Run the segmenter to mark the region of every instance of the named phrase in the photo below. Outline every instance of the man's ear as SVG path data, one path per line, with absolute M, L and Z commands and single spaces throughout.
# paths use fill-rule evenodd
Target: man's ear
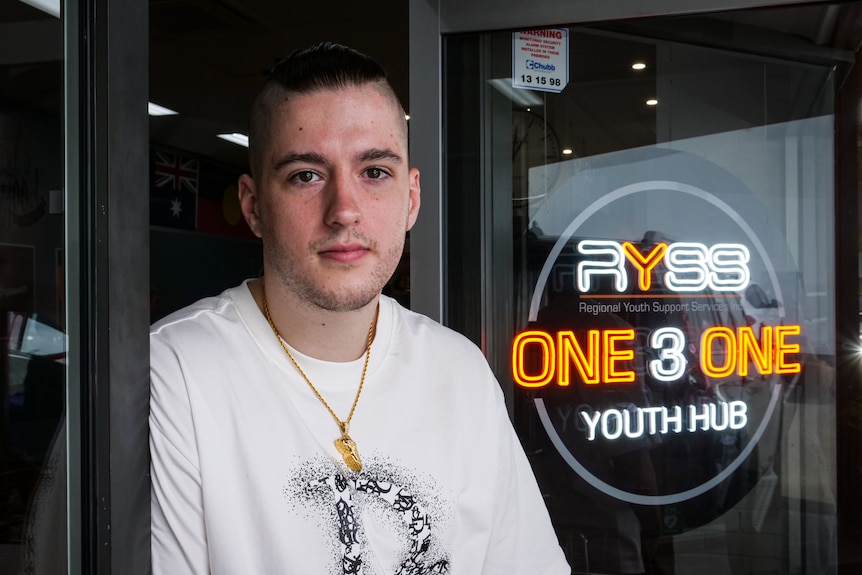
M 254 180 L 249 174 L 244 174 L 240 176 L 238 183 L 238 196 L 243 216 L 252 232 L 258 237 L 262 237 L 260 214 L 260 201 Z
M 420 176 L 417 168 L 411 168 L 409 174 L 409 188 L 408 209 L 407 232 L 413 227 L 417 219 L 421 200 Z

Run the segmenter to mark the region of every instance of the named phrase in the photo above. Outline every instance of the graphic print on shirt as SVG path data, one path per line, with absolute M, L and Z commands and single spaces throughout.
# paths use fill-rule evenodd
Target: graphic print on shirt
M 321 484 L 327 485 L 332 491 L 335 497 L 339 523 L 339 538 L 343 548 L 343 560 L 344 574 L 359 574 L 362 562 L 356 538 L 356 523 L 354 514 L 353 493 L 360 492 L 374 495 L 387 502 L 393 510 L 399 513 L 404 524 L 408 530 L 411 543 L 409 556 L 399 567 L 394 575 L 431 575 L 448 573 L 448 561 L 442 560 L 430 564 L 423 560 L 431 541 L 431 522 L 426 513 L 407 490 L 391 483 L 362 478 L 346 478 L 338 474 L 319 480 Z
M 435 541 L 431 514 L 403 484 L 407 480 L 402 477 L 394 478 L 391 473 L 377 474 L 367 465 L 363 473 L 346 477 L 339 471 L 327 465 L 328 475 L 314 479 L 306 479 L 304 487 L 292 483 L 298 488 L 283 490 L 287 497 L 300 495 L 300 490 L 313 508 L 328 509 L 329 525 L 326 529 L 337 542 L 336 562 L 339 566 L 332 575 L 379 575 L 365 555 L 371 551 L 365 538 L 360 516 L 371 514 L 376 522 L 387 523 L 397 539 L 406 542 L 406 549 L 392 572 L 388 571 L 384 575 L 444 575 L 450 574 L 449 555 L 439 549 L 439 541 Z

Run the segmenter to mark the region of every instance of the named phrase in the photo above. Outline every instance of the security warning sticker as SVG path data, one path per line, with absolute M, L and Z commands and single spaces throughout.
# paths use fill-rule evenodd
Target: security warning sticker
M 559 93 L 566 87 L 569 79 L 568 54 L 568 29 L 543 29 L 513 32 L 512 87 Z

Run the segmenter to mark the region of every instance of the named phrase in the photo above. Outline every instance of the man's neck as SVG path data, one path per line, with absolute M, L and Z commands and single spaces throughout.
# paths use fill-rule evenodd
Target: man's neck
M 329 311 L 296 301 L 292 294 L 270 282 L 266 286 L 266 300 L 271 319 L 281 337 L 292 347 L 305 355 L 326 361 L 343 362 L 356 360 L 364 354 L 367 348 L 369 327 L 376 318 L 379 298 L 376 298 L 366 306 L 357 310 L 346 312 Z M 263 314 L 264 278 L 249 282 L 248 286 L 260 310 Z

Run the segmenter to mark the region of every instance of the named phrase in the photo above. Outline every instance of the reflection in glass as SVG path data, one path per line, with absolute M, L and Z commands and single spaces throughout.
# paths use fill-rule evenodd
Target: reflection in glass
M 63 30 L 60 18 L 18 1 L 5 3 L 0 10 L 0 23 L 10 51 L 0 55 L 0 201 L 0 332 L 3 341 L 0 356 L 0 573 L 66 573 L 66 538 L 65 403 L 66 343 L 65 327 L 63 73 Z

